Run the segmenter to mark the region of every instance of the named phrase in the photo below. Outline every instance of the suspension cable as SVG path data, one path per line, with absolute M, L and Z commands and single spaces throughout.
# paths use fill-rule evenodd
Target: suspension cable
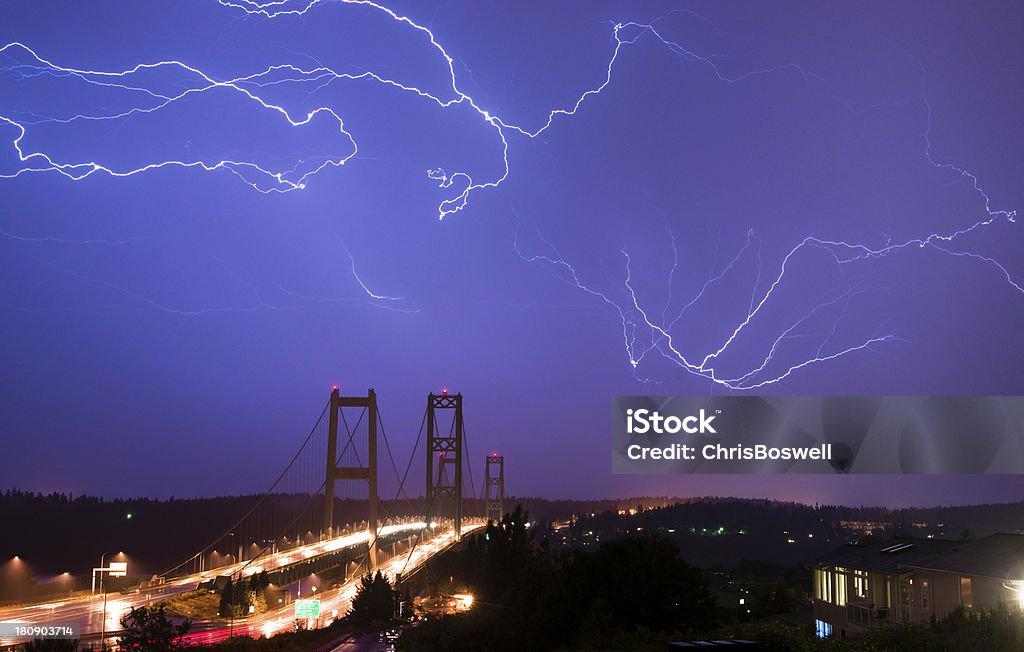
M 262 494 L 257 502 L 236 522 L 198 552 L 185 559 L 162 573 L 160 577 L 166 576 L 204 553 L 219 541 L 227 536 L 256 511 L 258 507 L 264 503 L 294 464 L 316 431 L 328 409 L 331 400 L 328 400 L 315 423 L 304 441 L 285 469 L 279 475 L 269 489 Z

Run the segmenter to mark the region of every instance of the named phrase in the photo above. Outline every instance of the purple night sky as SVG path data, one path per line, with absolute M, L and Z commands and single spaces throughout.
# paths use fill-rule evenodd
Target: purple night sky
M 264 490 L 300 444 L 336 383 L 351 394 L 375 387 L 388 434 L 403 463 L 416 436 L 428 392 L 445 387 L 464 393 L 470 458 L 479 481 L 486 450 L 505 454 L 508 493 L 550 497 L 718 494 L 828 503 L 914 505 L 1024 499 L 1020 477 L 612 477 L 609 456 L 610 398 L 618 394 L 776 394 L 1015 395 L 1024 393 L 1024 236 L 1014 210 L 1023 203 L 1024 8 L 1018 3 L 821 3 L 417 2 L 200 0 L 140 2 L 0 2 L 0 434 L 0 487 L 119 496 L 203 496 Z

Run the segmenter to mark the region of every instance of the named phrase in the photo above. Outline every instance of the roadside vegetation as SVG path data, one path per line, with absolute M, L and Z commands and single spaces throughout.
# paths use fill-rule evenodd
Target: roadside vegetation
M 221 597 L 217 593 L 206 590 L 197 590 L 178 594 L 159 601 L 156 605 L 165 607 L 168 616 L 201 620 L 217 619 Z

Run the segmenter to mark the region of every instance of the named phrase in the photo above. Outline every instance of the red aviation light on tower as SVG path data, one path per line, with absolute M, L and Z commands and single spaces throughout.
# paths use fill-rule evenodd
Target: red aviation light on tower
M 448 390 L 447 387 L 443 387 L 442 390 L 442 395 L 446 395 L 448 394 Z
M 336 384 L 334 384 L 331 389 L 332 389 L 332 392 L 338 391 L 339 390 L 339 386 Z
M 492 458 L 496 458 L 498 456 L 497 452 L 492 452 Z

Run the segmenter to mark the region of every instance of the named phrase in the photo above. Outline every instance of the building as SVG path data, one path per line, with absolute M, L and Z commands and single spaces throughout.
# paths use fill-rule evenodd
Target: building
M 958 608 L 971 612 L 991 610 L 1003 602 L 1013 610 L 1024 609 L 1024 536 L 1017 534 L 995 534 L 975 541 L 955 541 L 936 539 L 898 538 L 844 546 L 834 550 L 813 564 L 814 601 L 813 610 L 817 635 L 821 637 L 853 635 L 874 628 L 903 624 L 924 623 L 944 617 Z

